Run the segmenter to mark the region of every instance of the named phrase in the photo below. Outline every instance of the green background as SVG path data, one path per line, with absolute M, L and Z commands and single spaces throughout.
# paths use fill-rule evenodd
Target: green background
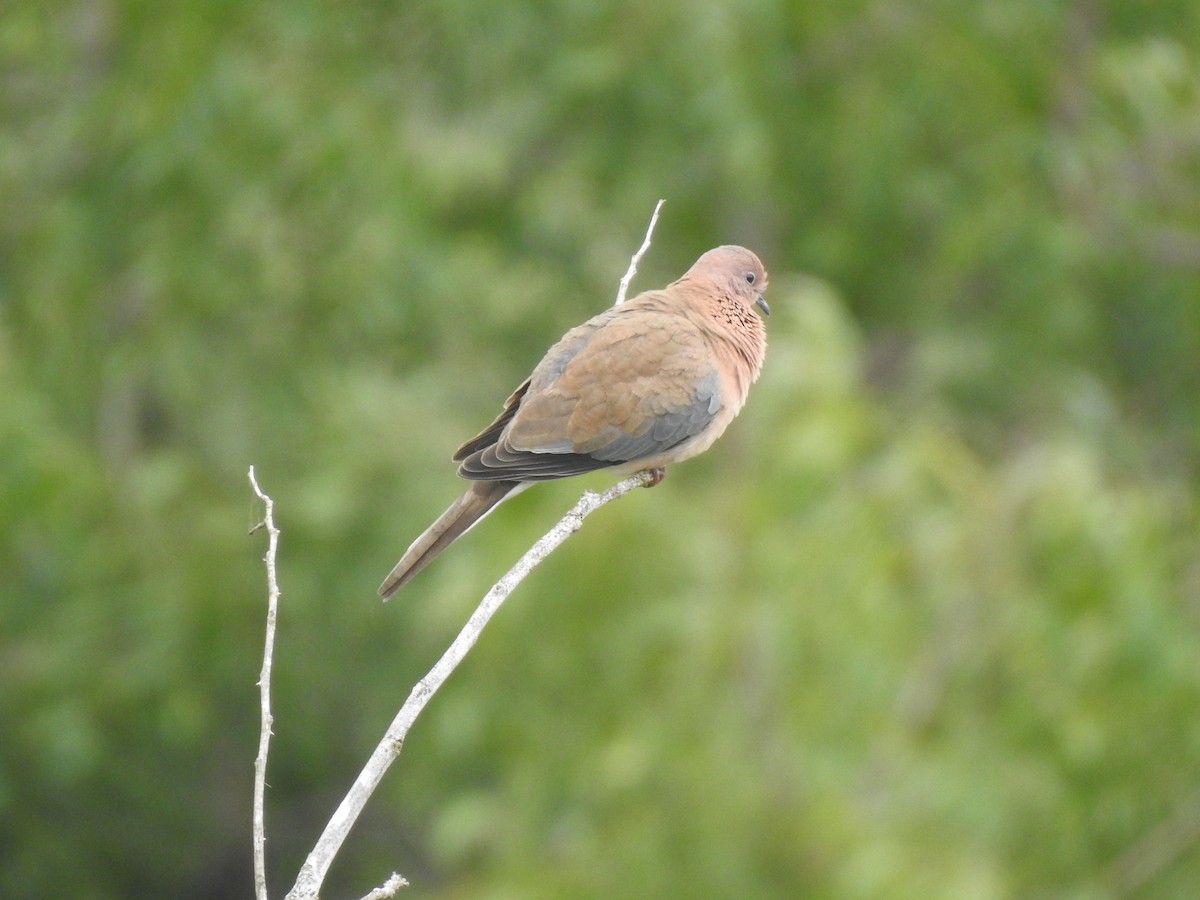
M 662 286 L 717 243 L 755 248 L 772 274 L 769 358 L 744 413 L 712 451 L 603 510 L 521 586 L 423 717 L 335 866 L 326 896 L 358 896 L 399 869 L 416 897 L 1189 898 L 1200 881 L 1200 57 L 1200 7 L 1192 0 L 835 0 L 285 3 L 70 0 L 6 4 L 0 26 L 0 896 L 85 898 L 250 896 L 250 804 L 266 583 L 248 465 L 277 503 L 282 594 L 267 824 L 270 884 L 278 897 L 394 712 L 494 579 L 600 475 L 537 488 L 513 500 L 384 607 L 373 591 L 405 546 L 460 490 L 448 453 L 487 422 L 553 339 L 610 303 L 657 198 L 668 200 L 634 289 Z

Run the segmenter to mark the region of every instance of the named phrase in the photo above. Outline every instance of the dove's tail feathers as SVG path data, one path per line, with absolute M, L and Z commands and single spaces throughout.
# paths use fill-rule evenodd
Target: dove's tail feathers
M 385 601 L 442 551 L 481 520 L 499 503 L 517 489 L 527 485 L 513 481 L 476 482 L 415 540 L 377 590 Z

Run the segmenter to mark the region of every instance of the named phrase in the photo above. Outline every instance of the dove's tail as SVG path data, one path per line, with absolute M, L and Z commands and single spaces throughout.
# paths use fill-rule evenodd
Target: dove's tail
M 385 601 L 443 550 L 477 523 L 499 503 L 517 489 L 528 485 L 514 481 L 477 481 L 461 496 L 431 525 L 415 540 L 379 587 L 378 593 Z

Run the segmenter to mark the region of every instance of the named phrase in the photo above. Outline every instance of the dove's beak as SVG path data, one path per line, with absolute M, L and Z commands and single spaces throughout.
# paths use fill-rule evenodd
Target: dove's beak
M 770 309 L 764 297 L 760 294 L 756 299 L 755 303 L 762 311 L 766 315 L 770 315 Z

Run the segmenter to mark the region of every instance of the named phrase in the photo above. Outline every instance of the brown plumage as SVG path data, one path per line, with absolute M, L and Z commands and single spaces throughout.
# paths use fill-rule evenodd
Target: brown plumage
M 766 349 L 765 327 L 753 307 L 770 313 L 761 293 L 767 286 L 767 274 L 755 253 L 738 246 L 722 246 L 704 253 L 684 275 L 664 289 L 645 292 L 571 330 L 550 349 L 528 379 L 513 392 L 495 421 L 454 453 L 461 476 L 476 482 L 415 541 L 378 589 L 385 600 L 505 498 L 534 483 L 610 467 L 626 472 L 657 469 L 707 450 L 743 407 L 749 387 L 759 376 Z

